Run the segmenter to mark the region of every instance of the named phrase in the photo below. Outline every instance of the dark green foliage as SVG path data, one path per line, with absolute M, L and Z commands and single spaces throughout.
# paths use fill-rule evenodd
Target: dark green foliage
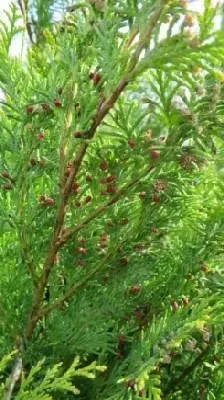
M 223 268 L 224 210 L 222 205 L 223 193 L 223 133 L 224 75 L 222 71 L 224 43 L 223 30 L 214 29 L 214 17 L 223 10 L 206 1 L 204 12 L 199 15 L 189 12 L 184 1 L 122 1 L 102 0 L 75 2 L 72 6 L 65 1 L 38 1 L 24 2 L 24 7 L 12 6 L 0 31 L 0 86 L 2 93 L 0 112 L 1 137 L 0 148 L 0 251 L 1 267 L 0 290 L 0 340 L 2 357 L 16 349 L 18 353 L 2 359 L 1 394 L 6 393 L 15 362 L 22 357 L 23 367 L 13 388 L 14 399 L 136 400 L 140 399 L 160 400 L 224 399 L 223 376 Z M 21 10 L 23 10 L 24 35 L 29 22 L 32 29 L 32 42 L 23 58 L 10 56 L 10 46 L 15 35 L 21 30 Z M 192 18 L 198 21 L 198 33 L 191 31 Z

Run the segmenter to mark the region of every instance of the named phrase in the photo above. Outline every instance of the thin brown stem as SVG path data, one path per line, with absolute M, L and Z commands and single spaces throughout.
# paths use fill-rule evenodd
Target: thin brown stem
M 86 135 L 89 139 L 93 137 L 95 133 L 97 128 L 100 124 L 104 118 L 112 108 L 115 103 L 122 92 L 128 84 L 129 83 L 129 79 L 128 75 L 122 78 L 117 86 L 109 98 L 103 102 L 99 110 L 95 116 L 91 127 L 87 133 L 86 131 Z
M 23 18 L 24 24 L 26 28 L 27 33 L 31 43 L 34 44 L 33 36 L 31 27 L 31 23 L 29 22 L 28 21 L 28 0 L 18 0 L 18 4 L 20 8 Z
M 138 35 L 139 31 L 139 27 L 137 25 L 134 30 L 129 37 L 127 42 L 126 45 L 127 48 L 130 47 L 137 35 Z
M 23 253 L 24 260 L 26 264 L 33 281 L 33 283 L 36 287 L 37 278 L 34 265 L 32 260 L 30 256 L 30 254 L 26 241 L 24 233 L 22 231 L 21 236 L 21 246 Z
M 110 257 L 112 255 L 116 252 L 114 248 L 109 252 L 108 252 L 101 262 L 98 264 L 96 268 L 89 272 L 85 278 L 78 283 L 73 285 L 64 296 L 60 299 L 59 299 L 54 303 L 50 306 L 40 311 L 39 315 L 39 319 L 40 318 L 47 315 L 56 308 L 62 305 L 66 301 L 70 300 L 77 291 L 81 288 L 85 286 L 92 277 L 96 275 L 97 272 L 101 270 Z
M 163 11 L 165 4 L 165 0 L 161 0 L 156 9 L 156 10 L 150 19 L 145 29 L 145 33 L 140 37 L 139 42 L 129 64 L 128 71 L 129 73 L 133 71 L 139 60 L 142 51 L 145 47 L 149 46 L 150 39 L 152 35 L 153 30 L 155 27 Z
M 71 236 L 75 234 L 83 228 L 90 222 L 105 211 L 110 206 L 115 203 L 124 195 L 127 190 L 139 183 L 142 178 L 146 176 L 149 172 L 151 172 L 154 167 L 152 166 L 148 166 L 139 176 L 131 180 L 120 188 L 108 201 L 102 204 L 90 214 L 81 222 L 73 228 L 67 229 L 66 229 L 64 233 L 61 237 L 60 239 L 60 243 L 65 243 Z

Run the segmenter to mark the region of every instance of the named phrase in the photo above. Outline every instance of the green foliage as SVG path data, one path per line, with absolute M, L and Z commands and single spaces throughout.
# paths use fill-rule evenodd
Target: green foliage
M 223 173 L 224 76 L 223 71 L 224 29 L 216 29 L 214 22 L 222 7 L 213 7 L 211 1 L 205 1 L 203 13 L 192 13 L 185 1 L 113 0 L 76 1 L 72 7 L 67 1 L 35 0 L 21 3 L 23 8 L 12 5 L 6 14 L 8 22 L 0 22 L 0 85 L 1 93 L 0 121 L 1 131 L 0 154 L 0 252 L 1 266 L 0 289 L 0 333 L 1 355 L 10 354 L 19 337 L 22 344 L 23 373 L 13 388 L 13 399 L 135 400 L 139 399 L 162 400 L 222 399 L 224 395 L 223 380 L 224 355 L 223 350 L 223 265 L 224 214 L 222 202 L 224 192 Z M 12 57 L 9 50 L 18 32 L 33 40 L 24 56 Z M 6 389 L 13 367 L 14 354 L 4 358 L 0 366 L 2 395 Z M 190 29 L 194 20 L 196 24 L 195 31 Z
M 79 368 L 80 362 L 79 357 L 76 357 L 70 367 L 65 371 L 62 370 L 62 363 L 58 363 L 51 367 L 44 370 L 45 359 L 40 361 L 34 366 L 31 369 L 27 377 L 23 375 L 20 388 L 16 396 L 16 400 L 24 400 L 28 399 L 43 400 L 49 400 L 53 399 L 50 393 L 57 393 L 61 391 L 74 393 L 72 394 L 77 395 L 81 392 L 73 385 L 72 381 L 76 377 L 83 377 L 87 379 L 95 379 L 97 370 L 101 372 L 105 371 L 106 367 L 96 365 L 96 361 L 84 367 Z M 4 371 L 6 365 L 11 359 L 12 355 L 6 356 L 1 360 L 0 367 L 0 371 Z M 3 395 L 4 385 L 2 385 L 0 394 Z

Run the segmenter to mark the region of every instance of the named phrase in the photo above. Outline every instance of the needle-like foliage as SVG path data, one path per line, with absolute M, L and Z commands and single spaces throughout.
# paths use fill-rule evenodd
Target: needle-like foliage
M 218 25 L 223 13 L 222 5 L 205 0 L 203 12 L 193 12 L 187 0 L 82 0 L 73 2 L 50 0 L 19 0 L 11 5 L 0 24 L 0 86 L 1 94 L 0 117 L 1 136 L 0 147 L 0 309 L 1 379 L 0 394 L 4 400 L 59 400 L 75 398 L 81 400 L 163 400 L 224 399 L 223 300 L 224 209 L 223 204 L 224 75 L 222 71 L 224 48 L 224 30 Z M 20 36 L 22 44 L 18 57 L 11 54 L 14 38 Z

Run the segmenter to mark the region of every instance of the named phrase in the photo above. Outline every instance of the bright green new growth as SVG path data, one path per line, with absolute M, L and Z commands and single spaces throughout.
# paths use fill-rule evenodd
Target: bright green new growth
M 63 373 L 61 372 L 62 363 L 55 364 L 54 366 L 46 370 L 45 374 L 43 379 L 38 378 L 38 374 L 43 370 L 45 360 L 39 361 L 36 366 L 32 367 L 30 372 L 28 376 L 23 378 L 21 386 L 18 393 L 15 398 L 18 400 L 27 400 L 32 398 L 36 400 L 49 400 L 53 399 L 50 393 L 57 391 L 71 392 L 75 395 L 77 395 L 81 392 L 72 384 L 71 380 L 75 377 L 80 376 L 84 377 L 88 379 L 94 379 L 96 376 L 96 371 L 104 372 L 106 369 L 106 367 L 96 365 L 96 362 L 93 362 L 89 365 L 85 367 L 79 368 L 80 362 L 79 357 L 76 357 L 74 361 L 68 369 Z M 0 370 L 4 372 L 5 365 L 10 361 L 11 357 L 6 355 L 2 360 L 0 366 Z M 2 397 L 4 393 L 4 386 L 3 386 L 0 393 Z M 33 390 L 33 385 L 36 387 Z
M 224 14 L 222 5 L 214 7 L 210 1 L 204 1 L 204 11 L 200 14 L 191 12 L 187 1 L 111 0 L 76 1 L 72 6 L 65 1 L 22 0 L 12 5 L 0 27 L 0 88 L 2 92 L 0 112 L 1 139 L 0 144 L 0 327 L 1 363 L 0 394 L 3 399 L 65 400 L 135 400 L 139 399 L 162 400 L 224 399 L 223 300 L 223 244 L 224 234 L 223 181 L 224 75 L 223 71 L 224 31 L 215 26 L 216 16 Z M 24 36 L 22 56 L 12 57 L 10 51 L 13 40 L 19 32 Z

